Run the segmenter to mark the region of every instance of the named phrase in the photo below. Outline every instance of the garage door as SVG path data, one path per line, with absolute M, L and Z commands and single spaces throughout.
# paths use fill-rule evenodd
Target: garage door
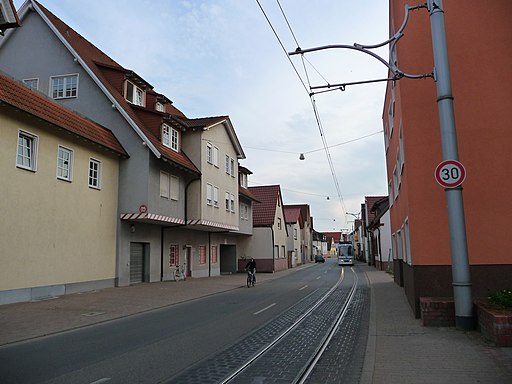
M 140 243 L 130 243 L 130 283 L 138 283 L 143 282 L 144 278 L 144 244 Z

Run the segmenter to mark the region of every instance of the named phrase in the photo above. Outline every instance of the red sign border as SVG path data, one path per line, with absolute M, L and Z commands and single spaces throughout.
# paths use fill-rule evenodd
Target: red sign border
M 456 160 L 447 160 L 443 161 L 436 167 L 435 172 L 435 178 L 438 183 L 439 184 L 443 187 L 448 188 L 454 188 L 459 186 L 465 181 L 466 175 L 466 170 L 463 164 Z M 447 183 L 441 180 L 440 175 L 439 175 L 441 168 L 445 166 L 446 165 L 451 165 L 449 164 L 457 166 L 460 170 L 462 175 L 460 179 L 455 183 Z

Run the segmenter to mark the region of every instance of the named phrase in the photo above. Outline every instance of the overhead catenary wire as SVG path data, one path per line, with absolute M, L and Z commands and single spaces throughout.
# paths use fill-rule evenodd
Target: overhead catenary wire
M 307 93 L 310 99 L 319 131 L 331 173 L 342 209 L 346 221 L 346 210 L 341 190 L 336 174 L 331 156 L 329 151 L 327 142 L 314 95 L 311 91 L 311 85 L 305 64 L 303 58 L 302 61 L 308 86 L 304 82 L 288 53 L 265 11 L 258 0 L 256 0 L 257 3 L 274 34 L 284 52 L 288 60 L 292 66 L 300 81 Z M 280 0 L 276 0 L 277 3 L 285 20 L 290 32 L 294 39 L 298 49 L 300 49 L 300 46 L 283 9 L 279 1 Z

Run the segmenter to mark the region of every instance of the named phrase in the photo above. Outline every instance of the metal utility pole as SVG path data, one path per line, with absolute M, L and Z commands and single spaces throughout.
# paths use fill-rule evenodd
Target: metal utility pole
M 462 330 L 474 329 L 475 323 L 467 245 L 464 210 L 461 186 L 454 188 L 445 188 L 447 204 L 450 239 L 450 245 L 452 264 L 452 272 L 456 327 Z M 438 107 L 440 124 L 443 160 L 453 160 L 458 161 L 458 151 L 451 82 L 445 29 L 443 4 L 442 0 L 427 0 L 427 6 L 430 16 L 434 60 Z
M 464 180 L 465 170 L 458 160 L 458 151 L 453 104 L 444 19 L 443 0 L 427 0 L 426 4 L 411 6 L 405 5 L 405 15 L 402 25 L 390 39 L 380 44 L 372 45 L 364 45 L 356 43 L 352 45 L 344 45 L 338 44 L 306 49 L 297 48 L 294 52 L 289 52 L 289 56 L 333 48 L 349 49 L 358 51 L 369 55 L 384 64 L 393 76 L 383 79 L 369 80 L 337 84 L 329 84 L 322 86 L 310 87 L 313 96 L 316 89 L 325 89 L 321 92 L 336 90 L 344 91 L 346 86 L 383 81 L 396 81 L 405 78 L 417 79 L 431 77 L 436 80 L 438 110 L 440 121 L 443 161 L 435 172 L 437 181 L 445 187 L 448 213 L 451 258 L 452 262 L 452 281 L 454 296 L 456 327 L 461 330 L 469 330 L 475 328 L 475 318 L 472 297 L 470 273 L 467 248 L 467 242 L 461 184 Z M 399 39 L 405 36 L 403 32 L 407 24 L 410 11 L 427 8 L 430 16 L 435 72 L 431 74 L 411 74 L 401 71 L 396 64 L 396 52 L 395 47 Z M 388 62 L 370 50 L 390 44 L 390 57 Z

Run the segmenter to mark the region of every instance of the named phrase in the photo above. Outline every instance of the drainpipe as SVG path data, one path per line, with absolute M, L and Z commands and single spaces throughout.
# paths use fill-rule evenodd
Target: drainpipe
M 273 264 L 272 262 L 273 274 L 275 271 L 275 251 L 274 253 L 275 247 L 275 236 L 273 227 L 271 227 L 272 235 L 272 258 Z

